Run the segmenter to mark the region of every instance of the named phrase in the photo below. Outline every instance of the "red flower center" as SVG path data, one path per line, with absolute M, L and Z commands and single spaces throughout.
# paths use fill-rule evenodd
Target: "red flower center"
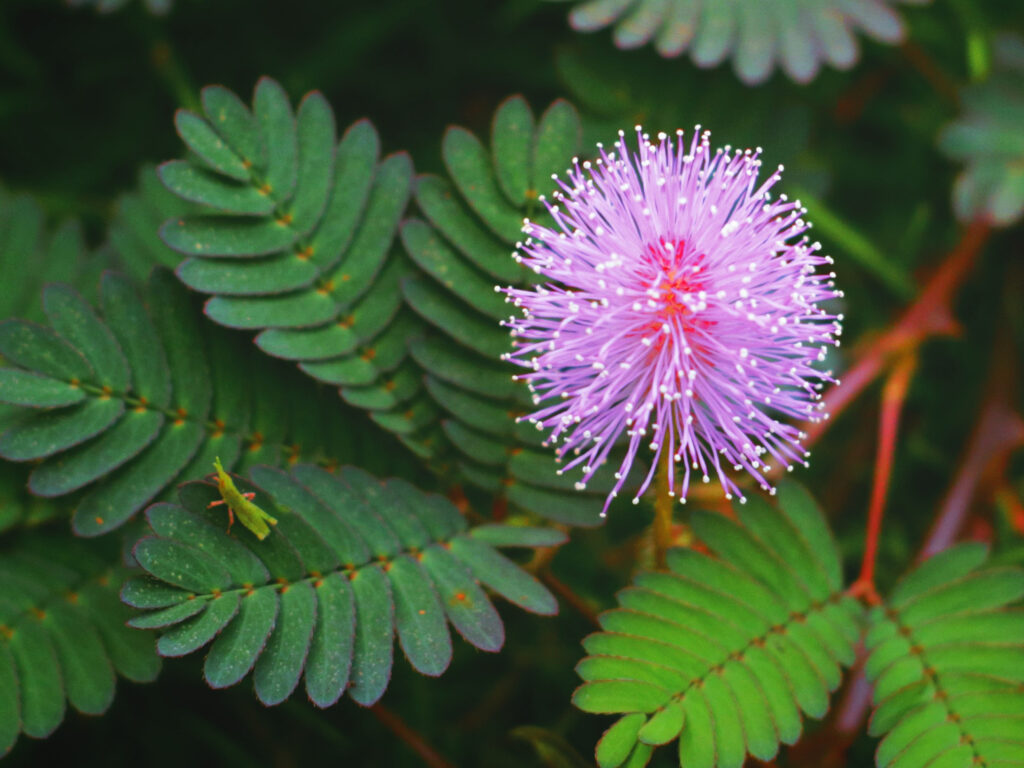
M 654 312 L 654 317 L 639 330 L 643 334 L 656 333 L 652 347 L 652 352 L 659 352 L 674 335 L 662 333 L 663 324 L 673 325 L 678 317 L 685 333 L 698 328 L 706 329 L 715 322 L 694 317 L 692 304 L 697 303 L 697 294 L 706 288 L 703 268 L 706 261 L 706 254 L 686 254 L 686 242 L 681 239 L 661 237 L 659 242 L 648 246 L 644 267 L 640 275 L 640 284 L 646 292 L 654 289 L 658 296 L 650 295 L 659 306 Z

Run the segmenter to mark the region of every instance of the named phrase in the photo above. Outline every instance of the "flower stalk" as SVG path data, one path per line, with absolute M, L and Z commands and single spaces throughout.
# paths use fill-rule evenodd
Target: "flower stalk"
M 672 544 L 673 510 L 675 499 L 673 477 L 674 467 L 669 459 L 668 452 L 664 451 L 657 470 L 656 483 L 656 495 L 654 505 L 654 519 L 652 528 L 654 559 L 656 570 L 667 570 L 667 552 Z
M 875 584 L 875 569 L 880 535 L 891 474 L 900 417 L 911 379 L 917 363 L 916 354 L 909 353 L 899 360 L 887 380 L 883 391 L 879 427 L 879 446 L 876 458 L 874 480 L 870 499 L 865 547 L 860 574 L 850 590 L 851 594 L 861 598 L 871 605 L 877 605 L 881 603 Z

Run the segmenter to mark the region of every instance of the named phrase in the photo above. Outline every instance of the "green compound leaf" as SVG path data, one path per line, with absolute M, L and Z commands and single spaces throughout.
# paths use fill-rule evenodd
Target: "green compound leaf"
M 777 65 L 792 79 L 802 84 L 813 79 L 825 62 L 839 69 L 848 69 L 856 63 L 859 53 L 854 31 L 860 31 L 879 42 L 896 43 L 904 38 L 904 22 L 891 7 L 895 0 L 821 0 L 809 3 L 794 0 L 766 3 L 761 0 L 568 0 L 576 3 L 569 15 L 570 25 L 579 32 L 591 32 L 613 26 L 614 44 L 621 49 L 632 49 L 651 43 L 661 56 L 674 59 L 689 50 L 692 61 L 700 67 L 714 67 L 730 56 L 738 78 L 751 86 L 766 81 Z
M 944 129 L 939 138 L 939 147 L 947 156 L 966 165 L 965 170 L 958 176 L 953 191 L 953 205 L 958 217 L 963 220 L 984 219 L 999 226 L 1008 226 L 1018 221 L 1024 209 L 1024 140 L 1019 126 L 1024 118 L 1024 99 L 1021 95 L 1024 87 L 1024 39 L 1017 35 L 1003 34 L 995 40 L 995 60 L 992 74 L 988 79 L 965 89 L 962 100 L 964 115 Z
M 23 535 L 0 550 L 0 757 L 10 750 L 21 732 L 38 739 L 48 736 L 62 723 L 68 704 L 80 712 L 95 715 L 105 712 L 114 698 L 116 674 L 136 682 L 150 682 L 157 677 L 161 665 L 151 635 L 125 626 L 133 612 L 118 600 L 117 590 L 126 575 L 116 546 L 98 549 L 76 540 L 37 532 Z
M 294 111 L 280 83 L 265 77 L 256 84 L 251 110 L 229 90 L 214 85 L 203 90 L 203 114 L 180 111 L 174 123 L 189 151 L 185 159 L 163 164 L 159 174 L 184 211 L 167 210 L 160 237 L 176 255 L 177 275 L 188 287 L 208 295 L 206 314 L 221 326 L 259 332 L 255 343 L 268 354 L 296 362 L 308 376 L 339 387 L 350 402 L 396 421 L 400 431 L 410 431 L 405 414 L 425 398 L 417 381 L 407 379 L 400 388 L 394 380 L 406 354 L 405 342 L 410 332 L 409 313 L 402 310 L 398 281 L 411 269 L 403 257 L 390 251 L 410 194 L 413 165 L 404 152 L 380 158 L 380 139 L 368 120 L 357 121 L 339 137 L 331 109 L 320 93 L 309 93 Z
M 335 461 L 346 459 L 352 437 L 333 395 L 294 371 L 287 371 L 225 331 L 198 319 L 193 300 L 166 269 L 153 272 L 144 301 L 125 278 L 107 272 L 101 282 L 101 314 L 67 285 L 48 285 L 43 303 L 51 328 L 15 319 L 0 323 L 0 353 L 10 366 L 0 369 L 0 400 L 18 406 L 0 427 L 0 456 L 11 461 L 39 461 L 28 474 L 28 488 L 36 495 L 52 498 L 78 492 L 72 526 L 79 535 L 96 536 L 116 528 L 174 483 L 208 474 L 217 455 L 229 467 L 294 460 Z M 259 399 L 249 397 L 253 379 L 264 382 Z M 15 524 L 0 517 L 0 528 Z
M 77 221 L 67 220 L 52 228 L 47 227 L 42 207 L 30 195 L 13 195 L 0 186 L 0 273 L 3 277 L 3 289 L 0 293 L 0 318 L 17 316 L 36 321 L 43 320 L 39 297 L 43 287 L 49 281 L 66 281 L 84 290 L 92 290 L 102 269 L 109 263 L 104 254 L 91 254 L 87 251 L 81 227 Z
M 438 676 L 448 668 L 453 652 L 449 623 L 472 645 L 487 652 L 501 649 L 505 628 L 482 584 L 534 613 L 556 614 L 557 602 L 542 584 L 496 551 L 486 539 L 522 546 L 561 541 L 558 531 L 487 526 L 483 535 L 474 534 L 452 504 L 440 496 L 424 494 L 400 479 L 383 483 L 350 466 L 334 474 L 309 464 L 297 464 L 288 472 L 260 465 L 251 469 L 252 484 L 237 478 L 240 490 L 254 493 L 254 502 L 277 518 L 278 524 L 264 541 L 238 527 L 226 532 L 222 516 L 207 506 L 220 497 L 214 484 L 195 482 L 180 487 L 179 504 L 161 503 L 146 510 L 151 532 L 135 545 L 134 556 L 149 576 L 129 581 L 122 592 L 125 602 L 150 611 L 132 620 L 134 626 L 162 630 L 157 648 L 162 655 L 185 655 L 212 642 L 205 663 L 205 677 L 214 688 L 234 685 L 252 670 L 256 696 L 266 705 L 278 704 L 291 696 L 304 675 L 307 695 L 319 708 L 333 705 L 346 690 L 355 702 L 369 707 L 383 695 L 391 678 L 395 637 L 410 664 L 423 675 Z
M 878 767 L 919 768 L 925 766 L 987 766 L 1012 765 L 1024 761 L 1024 605 L 1024 570 L 985 563 L 986 549 L 979 544 L 963 544 L 936 555 L 903 578 L 886 605 L 871 610 L 865 644 L 869 652 L 864 672 L 874 684 L 874 708 L 868 733 L 882 738 L 875 756 Z
M 15 528 L 31 528 L 67 516 L 67 505 L 34 496 L 28 492 L 26 485 L 29 472 L 27 466 L 6 462 L 0 462 L 0 533 Z
M 544 437 L 527 424 L 517 425 L 515 419 L 533 409 L 527 389 L 511 381 L 516 369 L 499 361 L 510 348 L 509 334 L 499 323 L 509 315 L 509 306 L 494 285 L 527 285 L 531 275 L 512 258 L 524 218 L 548 217 L 539 197 L 554 187 L 551 175 L 565 170 L 580 147 L 580 119 L 574 107 L 557 100 L 537 120 L 523 97 L 515 96 L 502 103 L 493 119 L 490 148 L 469 131 L 454 126 L 447 131 L 442 142 L 442 155 L 450 180 L 427 174 L 416 179 L 415 199 L 425 219 L 411 219 L 402 223 L 402 244 L 423 275 L 402 281 L 405 302 L 436 332 L 410 343 L 412 358 L 426 373 L 425 390 L 442 414 L 443 441 L 439 443 L 431 421 L 423 431 L 403 434 L 404 443 L 435 459 L 454 447 L 454 464 L 465 481 L 506 498 L 528 512 L 571 525 L 597 525 L 600 521 L 602 477 L 583 493 L 575 490 L 573 478 L 559 476 L 552 452 L 539 447 Z
M 715 513 L 697 512 L 692 521 L 694 532 L 712 555 L 685 548 L 669 551 L 669 571 L 642 573 L 618 597 L 619 607 L 600 615 L 602 631 L 583 640 L 588 655 L 576 668 L 584 682 L 572 697 L 577 707 L 591 713 L 623 715 L 600 740 L 595 754 L 600 768 L 647 764 L 653 748 L 678 740 L 679 765 L 740 768 L 749 754 L 762 761 L 773 760 L 781 743 L 795 744 L 802 731 L 800 712 L 817 719 L 826 713 L 829 695 L 839 684 L 841 667 L 852 664 L 864 614 L 861 605 L 841 592 L 839 552 L 820 511 L 803 489 L 783 483 L 778 509 L 754 497 L 745 505 L 735 505 L 737 522 Z
M 121 269 L 137 283 L 145 282 L 154 267 L 175 268 L 181 261 L 180 254 L 170 248 L 155 235 L 165 220 L 184 216 L 197 210 L 197 206 L 184 200 L 167 190 L 161 182 L 155 167 L 147 164 L 138 171 L 136 190 L 123 195 L 117 200 L 115 213 L 108 230 L 109 243 L 117 258 Z M 179 131 L 188 130 L 189 121 L 179 121 Z M 178 115 L 188 115 L 181 111 Z

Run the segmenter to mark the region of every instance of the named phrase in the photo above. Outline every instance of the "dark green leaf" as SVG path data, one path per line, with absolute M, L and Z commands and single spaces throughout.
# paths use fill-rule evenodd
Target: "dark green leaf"
M 131 382 L 130 372 L 123 353 L 111 332 L 99 319 L 85 300 L 67 285 L 55 284 L 47 287 L 43 296 L 43 304 L 48 318 L 54 330 L 70 343 L 88 360 L 96 374 L 95 383 L 106 386 L 117 392 L 123 392 L 129 389 Z
M 52 636 L 69 702 L 78 710 L 86 714 L 99 714 L 107 710 L 113 699 L 115 682 L 114 673 L 97 631 L 82 613 L 55 602 L 48 612 L 43 624 Z
M 248 182 L 251 173 L 243 161 L 221 138 L 202 117 L 186 110 L 178 110 L 175 114 L 175 126 L 179 135 L 189 148 L 200 157 L 212 168 L 239 181 Z
M 351 673 L 352 684 L 348 691 L 353 700 L 364 706 L 370 706 L 382 696 L 389 682 L 393 660 L 392 639 L 395 631 L 394 608 L 389 581 L 381 568 L 375 564 L 361 569 L 352 583 L 355 600 L 357 619 L 355 637 L 355 653 Z
M 442 547 L 433 544 L 422 552 L 422 563 L 433 581 L 449 619 L 462 636 L 473 645 L 485 651 L 498 651 L 504 643 L 504 629 L 499 616 L 485 594 L 470 576 L 466 567 Z
M 160 228 L 160 235 L 168 246 L 182 254 L 194 256 L 250 257 L 276 253 L 290 247 L 296 241 L 296 235 L 282 219 L 257 219 L 221 216 L 189 216 L 169 220 Z
M 237 96 L 229 90 L 221 86 L 208 86 L 202 89 L 201 96 L 202 105 L 207 118 L 214 129 L 247 165 L 262 168 L 266 165 L 266 148 L 253 116 Z
M 321 94 L 314 92 L 305 97 L 299 107 L 297 119 L 298 149 L 298 176 L 294 195 L 289 202 L 287 207 L 293 229 L 300 235 L 307 234 L 317 223 L 327 203 L 334 171 L 335 125 L 332 111 Z
M 356 615 L 353 593 L 347 577 L 340 574 L 332 574 L 316 584 L 317 609 L 317 620 L 309 652 L 306 673 L 306 689 L 310 699 L 316 706 L 324 708 L 332 705 L 340 698 L 348 683 L 354 648 Z
M 207 603 L 202 613 L 189 621 L 178 625 L 163 634 L 157 642 L 158 652 L 163 656 L 171 657 L 184 656 L 206 645 L 230 622 L 234 619 L 239 610 L 241 595 L 237 593 L 230 593 L 215 598 Z
M 161 580 L 194 592 L 206 592 L 226 589 L 230 584 L 230 574 L 209 555 L 194 547 L 172 539 L 146 538 L 137 544 L 133 553 L 135 558 L 144 569 Z
M 313 588 L 306 580 L 284 586 L 279 594 L 280 608 L 273 631 L 265 649 L 256 662 L 253 677 L 256 694 L 260 701 L 269 706 L 285 701 L 297 686 L 307 659 L 316 620 L 317 599 Z
M 196 423 L 182 421 L 171 425 L 134 461 L 123 467 L 85 497 L 76 510 L 72 522 L 74 530 L 80 535 L 87 536 L 99 535 L 118 527 L 174 479 L 195 453 L 204 437 L 203 427 Z
M 184 161 L 171 161 L 159 166 L 158 171 L 161 180 L 169 190 L 189 201 L 203 204 L 220 211 L 236 214 L 259 216 L 271 214 L 275 206 L 274 200 L 265 192 L 247 183 L 224 178 L 217 174 Z
M 442 145 L 442 154 L 449 174 L 462 195 L 477 215 L 502 239 L 509 242 L 515 241 L 519 236 L 523 218 L 516 209 L 501 193 L 486 148 L 473 134 L 459 127 L 450 127 L 445 133 Z
M 99 437 L 85 445 L 72 449 L 37 467 L 30 476 L 29 485 L 33 492 L 42 496 L 60 496 L 80 488 L 105 476 L 136 456 L 155 439 L 164 423 L 163 415 L 155 411 L 133 410 L 122 417 Z
M 416 189 L 416 199 L 418 205 L 432 225 L 436 228 L 474 265 L 504 284 L 521 282 L 526 271 L 513 258 L 510 244 L 482 228 L 465 207 L 455 196 L 456 192 L 447 181 L 433 175 L 424 175 L 417 178 Z
M 13 461 L 25 461 L 47 457 L 80 444 L 102 432 L 116 422 L 124 411 L 124 402 L 109 398 L 99 398 L 61 409 L 25 413 L 0 435 L 0 456 Z
M 131 284 L 124 277 L 111 273 L 106 273 L 101 284 L 101 292 L 104 317 L 117 338 L 128 362 L 133 378 L 132 393 L 143 398 L 152 406 L 165 407 L 170 404 L 171 388 L 171 375 L 164 349 L 141 300 Z
M 438 676 L 446 670 L 452 655 L 452 646 L 446 620 L 434 589 L 419 563 L 405 554 L 392 560 L 387 573 L 390 580 L 394 599 L 395 620 L 399 641 L 411 665 L 424 675 Z
M 466 564 L 481 582 L 510 601 L 529 611 L 545 615 L 552 615 L 558 612 L 557 602 L 549 590 L 532 576 L 489 546 L 471 537 L 458 536 L 451 539 L 450 544 L 452 553 Z
M 226 627 L 214 643 L 205 661 L 204 672 L 207 682 L 214 688 L 222 688 L 235 684 L 250 671 L 262 651 L 273 628 L 279 609 L 278 593 L 271 587 L 254 590 L 242 596 L 237 616 Z
M 498 107 L 493 120 L 491 141 L 497 177 L 505 196 L 516 206 L 525 205 L 531 187 L 530 172 L 532 163 L 531 152 L 533 148 L 534 118 L 529 106 L 521 96 L 514 96 L 506 100 Z
M 461 299 L 480 312 L 498 321 L 509 315 L 504 296 L 496 292 L 492 281 L 466 263 L 424 222 L 412 219 L 403 223 L 401 230 L 402 241 L 408 253 L 420 268 L 450 291 L 456 292 Z
M 296 185 L 298 148 L 295 122 L 287 95 L 281 85 L 271 78 L 263 77 L 258 82 L 254 92 L 254 114 L 267 150 L 268 158 L 267 167 L 262 179 L 269 188 L 268 194 L 278 201 L 288 200 Z
M 0 354 L 11 363 L 56 379 L 67 381 L 92 381 L 96 378 L 93 370 L 84 357 L 62 338 L 47 328 L 16 320 L 8 320 L 0 323 Z
M 85 395 L 81 388 L 70 384 L 66 381 L 59 380 L 14 368 L 0 368 L 0 402 L 30 407 L 47 408 L 74 404 L 84 399 Z
M 234 259 L 190 258 L 183 261 L 176 271 L 182 282 L 198 292 L 233 296 L 257 296 L 308 288 L 317 277 L 317 269 L 310 261 L 295 254 L 277 254 L 243 261 Z
M 546 194 L 555 187 L 550 177 L 554 174 L 562 176 L 574 157 L 578 154 L 581 140 L 581 129 L 579 115 L 569 103 L 563 100 L 557 100 L 550 105 L 540 118 L 534 148 L 532 185 L 539 193 Z

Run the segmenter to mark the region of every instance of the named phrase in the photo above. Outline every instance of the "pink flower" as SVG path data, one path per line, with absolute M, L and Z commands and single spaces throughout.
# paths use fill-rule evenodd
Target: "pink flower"
M 523 313 L 508 320 L 516 349 L 505 358 L 530 370 L 516 377 L 528 382 L 539 410 L 526 417 L 556 443 L 558 458 L 570 457 L 560 471 L 582 466 L 582 488 L 624 435 L 628 445 L 605 509 L 624 483 L 634 460 L 644 445 L 654 452 L 654 462 L 639 487 L 634 504 L 650 483 L 665 450 L 672 468 L 683 466 L 681 498 L 685 501 L 692 471 L 705 482 L 717 476 L 729 498 L 743 494 L 727 470 L 747 470 L 765 490 L 771 490 L 765 476 L 774 461 L 790 469 L 808 455 L 799 443 L 806 435 L 783 419 L 815 421 L 822 418 L 821 388 L 834 378 L 820 367 L 830 345 L 838 346 L 842 317 L 819 305 L 843 294 L 834 288 L 834 273 L 817 270 L 832 261 L 802 234 L 811 226 L 801 218 L 806 211 L 783 195 L 773 200 L 767 192 L 780 179 L 781 167 L 759 186 L 760 151 L 709 150 L 709 132 L 695 133 L 688 150 L 679 131 L 675 140 L 661 133 L 655 143 L 637 127 L 638 152 L 628 152 L 623 135 L 594 162 L 576 160 L 547 206 L 557 228 L 526 222 L 516 258 L 549 281 L 532 289 L 500 288 Z

